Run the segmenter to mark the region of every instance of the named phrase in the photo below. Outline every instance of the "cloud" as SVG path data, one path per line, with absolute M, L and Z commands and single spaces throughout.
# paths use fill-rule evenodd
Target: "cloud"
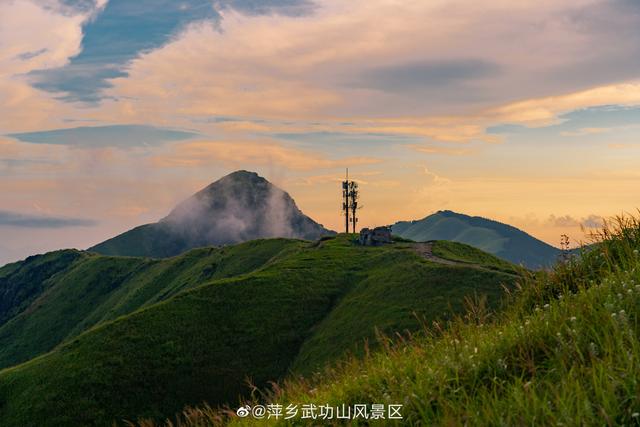
M 560 132 L 560 136 L 570 136 L 568 137 L 577 136 L 581 136 L 604 133 L 612 130 L 609 128 L 587 127 L 589 128 L 580 128 L 574 131 L 566 131 Z
M 595 215 L 590 215 L 586 218 L 583 218 L 581 223 L 584 227 L 589 228 L 600 228 L 603 226 L 603 222 L 604 222 L 602 217 Z
M 66 145 L 80 147 L 119 147 L 124 148 L 138 146 L 148 146 L 193 138 L 199 134 L 193 132 L 138 125 L 112 125 L 110 126 L 80 127 L 65 129 L 60 129 L 36 132 L 8 134 L 8 136 L 24 142 L 44 144 Z
M 528 222 L 537 226 L 535 227 L 545 227 L 550 230 L 555 228 L 566 229 L 595 228 L 601 228 L 603 224 L 604 220 L 602 216 L 591 214 L 584 216 L 576 216 L 567 214 L 561 215 L 550 214 L 546 219 L 540 219 L 534 215 L 530 215 L 525 218 L 514 218 L 514 221 L 519 222 Z
M 580 141 L 605 140 L 610 140 L 613 132 L 620 139 L 631 135 L 640 128 L 638 124 L 640 120 L 640 107 L 632 105 L 623 105 L 624 99 L 606 98 L 600 101 L 605 103 L 601 105 L 586 107 L 577 104 L 569 106 L 572 110 L 568 112 L 560 111 L 549 112 L 549 117 L 554 117 L 539 123 L 525 120 L 519 124 L 513 123 L 487 127 L 487 132 L 500 135 L 537 137 L 548 139 L 560 137 L 580 137 Z M 561 105 L 567 99 L 580 99 L 579 94 L 571 94 L 564 97 L 557 97 L 556 102 Z M 629 85 L 629 92 L 624 96 L 626 97 L 635 90 L 633 85 Z M 615 105 L 605 104 L 617 100 L 620 104 Z
M 412 148 L 419 152 L 427 154 L 432 154 L 452 156 L 466 156 L 477 153 L 477 149 L 465 148 L 459 148 L 447 146 L 440 146 L 432 144 L 424 143 L 426 144 L 419 144 L 409 145 L 408 148 Z
M 50 92 L 56 93 L 59 99 L 69 102 L 96 103 L 103 99 L 103 91 L 111 87 L 110 79 L 128 76 L 123 69 L 132 59 L 143 53 L 160 47 L 169 41 L 190 24 L 199 21 L 219 22 L 222 10 L 231 9 L 256 15 L 283 13 L 294 16 L 310 11 L 311 4 L 306 0 L 268 0 L 259 2 L 248 0 L 215 1 L 207 0 L 183 0 L 178 2 L 173 0 L 111 0 L 99 11 L 91 1 L 67 1 L 66 5 L 85 13 L 91 13 L 92 18 L 83 23 L 82 51 L 71 58 L 68 64 L 61 68 L 40 70 L 31 72 L 30 77 L 35 87 Z
M 70 58 L 80 52 L 82 37 L 82 24 L 89 16 L 76 13 L 60 13 L 58 1 L 52 0 L 33 1 L 28 0 L 0 1 L 0 78 L 0 131 L 4 132 L 21 128 L 37 128 L 56 120 L 57 115 L 68 113 L 69 109 L 59 104 L 31 86 L 24 76 L 35 69 L 44 69 L 64 66 Z
M 617 150 L 630 149 L 636 149 L 640 148 L 640 143 L 610 143 L 606 145 L 608 148 Z
M 28 72 L 37 68 L 46 68 L 62 66 L 67 62 L 68 58 L 80 52 L 82 36 L 81 26 L 86 16 L 82 15 L 66 16 L 28 0 L 15 0 L 0 3 L 0 39 L 2 46 L 0 53 L 0 77 L 5 78 Z M 48 31 L 41 31 L 44 27 Z
M 420 167 L 421 174 L 426 181 L 431 184 L 440 186 L 445 185 L 451 183 L 451 180 L 443 177 L 433 172 L 425 166 Z
M 497 64 L 480 59 L 460 59 L 446 60 L 435 61 L 435 60 L 388 65 L 364 71 L 352 85 L 356 87 L 362 87 L 391 92 L 418 91 L 426 89 L 437 90 L 442 90 L 444 86 L 461 85 L 470 89 L 468 83 L 484 78 L 498 76 L 501 67 Z
M 232 168 L 276 165 L 292 170 L 311 170 L 337 168 L 343 168 L 349 166 L 366 165 L 378 163 L 379 159 L 362 156 L 339 159 L 330 159 L 316 152 L 291 148 L 271 142 L 215 141 L 197 141 L 177 145 L 170 153 L 154 156 L 151 160 L 152 164 L 158 167 L 201 167 L 216 164 L 222 164 Z
M 335 149 L 343 147 L 362 149 L 366 146 L 367 150 L 371 150 L 373 147 L 382 146 L 389 148 L 396 145 L 402 144 L 419 142 L 421 138 L 409 135 L 404 135 L 364 132 L 346 132 L 323 130 L 325 131 L 293 132 L 288 132 L 274 133 L 267 135 L 276 139 L 295 142 L 299 144 L 314 147 L 320 146 Z
M 499 121 L 505 123 L 516 123 L 531 127 L 543 127 L 559 123 L 563 119 L 562 114 L 574 111 L 585 110 L 594 107 L 602 113 L 602 107 L 618 109 L 627 106 L 634 106 L 640 104 L 640 82 L 630 82 L 597 87 L 567 94 L 526 100 L 508 104 L 487 111 L 488 118 L 492 117 L 494 121 Z M 564 118 L 571 118 L 570 115 Z
M 8 211 L 0 210 L 0 226 L 11 227 L 38 228 L 55 228 L 78 227 L 88 227 L 97 225 L 99 222 L 88 219 L 33 215 Z
M 226 9 L 234 9 L 252 15 L 261 15 L 278 14 L 295 17 L 305 15 L 313 12 L 316 8 L 316 4 L 310 0 L 225 0 L 227 1 L 216 0 L 217 4 L 217 9 L 223 11 Z
M 119 99 L 129 99 L 144 111 L 157 111 L 167 104 L 167 99 L 183 98 L 174 107 L 184 114 L 279 118 L 322 117 L 360 118 L 365 117 L 412 117 L 480 112 L 523 117 L 527 112 L 533 120 L 544 110 L 524 111 L 530 105 L 515 105 L 514 100 L 540 99 L 559 93 L 581 92 L 590 87 L 631 79 L 640 73 L 640 61 L 632 59 L 631 51 L 640 53 L 639 45 L 615 32 L 605 31 L 605 23 L 617 22 L 628 33 L 640 26 L 640 19 L 607 6 L 609 0 L 584 0 L 505 3 L 501 1 L 475 3 L 467 1 L 393 2 L 382 0 L 321 0 L 312 14 L 295 17 L 280 15 L 255 15 L 226 12 L 218 25 L 191 25 L 162 47 L 139 55 L 126 70 L 128 77 L 109 80 L 115 86 L 106 92 Z M 598 64 L 598 72 L 582 72 L 580 82 L 565 69 L 579 66 L 580 57 Z M 507 106 L 513 110 L 488 111 L 495 106 Z M 175 63 L 185 64 L 178 71 Z M 123 108 L 127 102 L 112 106 Z

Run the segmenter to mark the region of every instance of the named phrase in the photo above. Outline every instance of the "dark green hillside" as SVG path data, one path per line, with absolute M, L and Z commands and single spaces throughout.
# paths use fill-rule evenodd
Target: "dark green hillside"
M 464 243 L 499 257 L 513 263 L 532 269 L 538 269 L 552 266 L 557 260 L 560 253 L 559 249 L 547 244 L 512 226 L 488 219 L 460 214 L 450 211 L 441 211 L 420 220 L 398 222 L 392 226 L 393 233 L 405 238 L 420 242 L 434 240 L 444 240 Z
M 475 259 L 466 264 L 447 265 L 427 260 L 416 251 L 413 244 L 403 243 L 374 248 L 356 246 L 345 235 L 318 242 L 280 241 L 278 250 L 269 249 L 264 252 L 280 254 L 257 269 L 246 268 L 253 256 L 235 261 L 235 257 L 206 259 L 217 251 L 203 249 L 189 253 L 193 261 L 179 257 L 165 262 L 186 263 L 162 270 L 160 261 L 90 256 L 91 263 L 108 263 L 113 271 L 147 271 L 141 277 L 154 279 L 137 281 L 129 279 L 113 289 L 91 320 L 101 322 L 88 331 L 70 338 L 51 352 L 21 365 L 0 372 L 0 425 L 30 425 L 109 424 L 111 420 L 170 416 L 189 404 L 235 404 L 239 396 L 250 392 L 244 380 L 250 378 L 258 387 L 283 377 L 294 367 L 298 371 L 314 370 L 350 351 L 360 352 L 362 339 L 374 337 L 375 326 L 386 332 L 421 329 L 414 313 L 428 321 L 449 315 L 449 307 L 459 311 L 463 297 L 474 294 L 486 294 L 492 306 L 498 303 L 503 285 L 513 284 L 514 274 L 495 271 L 491 259 Z M 194 266 L 201 262 L 211 264 L 220 263 L 239 274 L 232 277 L 208 275 Z M 238 258 L 273 242 L 266 240 L 224 249 L 235 253 Z M 113 320 L 121 307 L 141 309 Z M 462 244 L 449 249 L 454 255 L 463 256 L 468 251 Z M 135 299 L 148 290 L 151 296 Z M 90 276 L 88 270 L 79 276 Z
M 80 252 L 74 250 L 55 251 L 44 255 L 31 256 L 24 261 L 10 264 L 0 268 L 0 326 L 12 317 L 24 310 L 45 291 L 53 282 L 56 275 L 72 267 L 75 261 L 85 256 Z
M 14 264 L 0 270 L 0 293 L 29 293 L 35 295 L 30 299 L 23 298 L 7 309 L 13 316 L 0 326 L 0 368 L 20 363 L 50 350 L 63 341 L 73 337 L 94 325 L 134 311 L 141 307 L 164 300 L 183 290 L 191 288 L 212 279 L 234 276 L 255 270 L 284 250 L 290 247 L 298 247 L 303 242 L 281 239 L 273 239 L 262 241 L 254 241 L 232 247 L 220 249 L 210 248 L 195 250 L 181 256 L 164 260 L 155 260 L 144 258 L 107 257 L 74 251 L 62 251 L 27 260 L 24 264 Z M 39 293 L 29 290 L 39 283 L 38 277 L 43 284 Z M 44 279 L 48 271 L 50 278 Z
M 136 227 L 89 249 L 104 255 L 118 255 L 138 257 L 144 257 L 163 258 L 172 256 L 182 253 L 190 248 L 187 241 L 179 236 L 174 235 L 167 226 L 157 223 L 147 224 Z

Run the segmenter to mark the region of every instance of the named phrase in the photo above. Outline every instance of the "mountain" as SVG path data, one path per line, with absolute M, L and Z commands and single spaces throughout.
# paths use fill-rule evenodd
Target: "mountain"
M 175 207 L 167 216 L 156 223 L 142 225 L 88 249 L 105 255 L 144 256 L 158 258 L 174 256 L 194 248 L 232 244 L 261 238 L 280 237 L 314 240 L 323 235 L 335 234 L 302 213 L 288 194 L 253 172 L 241 170 L 230 174 L 209 185 Z
M 474 217 L 445 210 L 436 213 L 419 220 L 398 222 L 392 226 L 393 233 L 399 236 L 416 241 L 443 240 L 455 241 L 467 244 L 511 262 L 532 269 L 538 269 L 552 266 L 562 251 L 512 226 L 480 217 Z
M 113 421 L 171 417 L 188 405 L 237 405 L 240 397 L 252 393 L 247 379 L 260 388 L 275 380 L 313 373 L 351 353 L 361 357 L 378 346 L 378 332 L 389 335 L 421 331 L 436 319 L 449 320 L 454 313 L 464 312 L 467 297 L 485 296 L 488 308 L 497 309 L 507 287 L 512 289 L 520 271 L 511 264 L 469 246 L 451 242 L 414 243 L 401 241 L 380 247 L 363 247 L 355 244 L 355 236 L 342 234 L 312 242 L 289 239 L 263 239 L 217 248 L 199 248 L 169 259 L 114 257 L 73 250 L 53 252 L 0 268 L 0 425 L 40 426 L 111 425 Z

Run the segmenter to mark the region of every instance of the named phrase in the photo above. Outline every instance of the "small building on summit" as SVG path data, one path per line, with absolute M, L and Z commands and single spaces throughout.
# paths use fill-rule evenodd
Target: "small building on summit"
M 365 246 L 379 246 L 384 244 L 388 244 L 393 242 L 391 235 L 391 231 L 390 227 L 383 226 L 381 227 L 377 227 L 373 229 L 365 228 L 360 231 L 359 240 L 359 244 Z

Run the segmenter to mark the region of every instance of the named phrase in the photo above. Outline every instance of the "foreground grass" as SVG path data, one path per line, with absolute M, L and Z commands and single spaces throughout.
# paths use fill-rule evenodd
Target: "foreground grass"
M 406 342 L 389 343 L 383 351 L 371 353 L 364 361 L 352 359 L 310 379 L 292 379 L 256 397 L 249 405 L 273 403 L 282 404 L 350 405 L 379 403 L 403 405 L 403 421 L 382 421 L 352 420 L 352 425 L 385 424 L 412 425 L 566 425 L 640 425 L 640 256 L 640 223 L 634 219 L 618 219 L 615 223 L 607 225 L 596 238 L 599 242 L 580 257 L 558 265 L 554 271 L 533 276 L 511 297 L 511 306 L 493 320 L 479 303 L 473 306 L 466 317 L 451 321 L 448 328 L 438 328 L 429 336 Z M 235 417 L 232 412 L 217 411 L 203 407 L 186 410 L 179 424 L 183 426 L 276 424 L 289 425 L 332 423 L 320 420 L 259 420 Z

